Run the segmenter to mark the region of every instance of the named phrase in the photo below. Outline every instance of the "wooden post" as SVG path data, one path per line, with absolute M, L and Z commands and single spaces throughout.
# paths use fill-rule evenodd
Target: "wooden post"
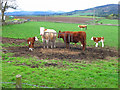
M 22 88 L 21 77 L 21 75 L 16 75 L 16 88 Z

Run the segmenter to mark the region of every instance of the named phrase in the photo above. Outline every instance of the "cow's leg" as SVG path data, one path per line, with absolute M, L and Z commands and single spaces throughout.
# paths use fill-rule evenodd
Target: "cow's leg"
M 31 42 L 30 47 L 30 49 L 28 50 L 33 51 L 34 47 L 34 42 Z
M 66 48 L 68 48 L 67 43 L 64 44 L 66 44 Z
M 51 43 L 51 48 L 53 48 L 53 41 L 49 42 Z
M 45 48 L 45 45 L 46 41 L 47 40 L 43 39 L 43 48 Z
M 83 39 L 81 39 L 81 45 L 83 45 L 83 52 L 85 50 L 86 46 L 86 41 L 83 37 Z
M 86 46 L 86 42 L 84 40 L 83 43 L 80 45 L 83 45 L 83 52 L 85 50 Z
M 66 43 L 66 48 L 69 49 L 70 48 L 70 44 L 69 46 L 70 43 Z
M 49 40 L 46 40 L 47 46 L 48 49 L 49 47 Z
M 43 38 L 45 37 L 41 36 L 42 40 L 42 43 L 44 39 Z
M 96 47 L 98 47 L 98 42 L 96 42 Z
M 29 40 L 29 50 L 32 51 L 32 44 Z
M 104 42 L 102 40 L 102 47 L 104 47 Z
M 55 41 L 53 42 L 54 48 L 56 48 Z
M 55 45 L 55 41 L 53 41 L 53 45 L 54 49 L 56 46 Z
M 82 42 L 81 45 L 82 46 L 83 46 Z
M 31 51 L 33 51 L 33 48 L 31 48 Z

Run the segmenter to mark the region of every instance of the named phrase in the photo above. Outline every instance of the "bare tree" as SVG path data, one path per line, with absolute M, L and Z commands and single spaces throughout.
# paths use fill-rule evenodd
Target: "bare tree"
M 2 22 L 5 22 L 4 15 L 5 17 L 5 12 L 8 11 L 6 10 L 10 8 L 15 9 L 18 7 L 16 3 L 16 0 L 1 0 L 0 4 L 0 8 L 2 16 Z

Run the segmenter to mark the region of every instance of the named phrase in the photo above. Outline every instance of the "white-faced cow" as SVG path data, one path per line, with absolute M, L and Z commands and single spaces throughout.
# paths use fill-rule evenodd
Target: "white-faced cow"
M 92 37 L 91 40 L 94 40 L 95 44 L 96 42 L 96 47 L 98 47 L 98 43 L 101 42 L 102 42 L 102 47 L 104 47 L 104 37 Z
M 57 33 L 54 29 L 45 29 L 44 27 L 40 27 L 40 35 L 41 35 L 44 46 L 45 49 L 45 45 L 47 42 L 47 49 L 48 47 L 49 42 L 51 44 L 51 48 L 55 47 L 54 48 L 56 47 L 55 44 Z

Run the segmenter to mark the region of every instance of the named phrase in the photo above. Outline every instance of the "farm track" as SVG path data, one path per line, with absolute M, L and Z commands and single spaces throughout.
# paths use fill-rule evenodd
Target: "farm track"
M 11 52 L 9 53 L 14 53 L 13 57 L 37 57 L 38 59 L 53 60 L 53 59 L 56 60 L 66 60 L 74 62 L 81 62 L 78 60 L 86 60 L 91 62 L 92 61 L 98 59 L 105 59 L 109 60 L 111 56 L 112 57 L 116 57 L 118 56 L 118 52 L 114 49 L 106 48 L 97 47 L 99 48 L 92 47 L 88 47 L 88 45 L 86 49 L 83 53 L 82 49 L 83 48 L 77 45 L 77 47 L 74 47 L 72 44 L 70 49 L 66 49 L 64 44 L 63 43 L 59 44 L 61 43 L 56 43 L 57 45 L 57 47 L 53 49 L 43 49 L 43 44 L 39 42 L 35 42 L 35 46 L 34 51 L 30 51 L 28 50 L 28 46 L 24 46 L 10 47 L 3 47 L 3 52 L 6 53 Z M 13 43 L 19 45 L 21 45 L 19 44 L 25 42 L 27 43 L 25 39 L 20 39 L 6 38 L 2 38 L 2 42 L 3 44 L 7 43 L 11 44 Z
M 88 18 L 78 17 L 52 17 L 46 16 L 42 17 L 44 16 L 40 17 L 22 17 L 18 16 L 15 18 L 24 19 L 30 19 L 32 21 L 43 21 L 56 22 L 70 23 L 84 23 L 88 21 L 93 20 L 92 18 Z

